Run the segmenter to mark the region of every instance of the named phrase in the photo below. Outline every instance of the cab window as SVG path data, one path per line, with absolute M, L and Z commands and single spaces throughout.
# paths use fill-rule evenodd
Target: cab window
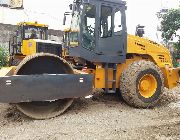
M 114 21 L 114 34 L 117 35 L 121 35 L 122 27 L 122 15 L 120 10 L 118 9 L 115 10 Z
M 108 6 L 101 6 L 101 10 L 100 25 L 100 37 L 103 38 L 111 37 L 112 35 L 112 8 Z
M 45 40 L 46 38 L 46 33 L 47 35 L 46 30 L 45 28 L 31 27 L 27 26 L 25 27 L 24 28 L 24 39 L 40 39 Z

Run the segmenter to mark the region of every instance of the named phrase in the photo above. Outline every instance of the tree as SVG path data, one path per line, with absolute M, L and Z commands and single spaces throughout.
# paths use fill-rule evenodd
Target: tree
M 178 41 L 173 44 L 175 51 L 173 55 L 174 61 L 175 63 L 174 64 L 175 66 L 180 65 L 176 63 L 177 61 L 175 60 L 180 59 L 180 34 L 178 34 L 178 30 L 180 30 L 180 8 L 177 9 L 172 9 L 167 12 L 162 18 L 161 26 L 162 36 L 163 40 L 164 38 L 164 42 L 167 44 L 171 39 L 171 41 L 175 39 L 173 38 L 178 38 Z
M 177 37 L 178 35 L 176 33 L 180 28 L 180 8 L 176 9 L 172 9 L 167 12 L 162 18 L 161 26 L 162 36 L 165 41 L 168 41 L 173 39 L 173 37 Z

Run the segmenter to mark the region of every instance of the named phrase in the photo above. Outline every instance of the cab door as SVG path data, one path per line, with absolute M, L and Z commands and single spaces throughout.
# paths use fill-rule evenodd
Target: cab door
M 119 63 L 126 61 L 125 60 L 127 44 L 127 37 L 125 17 L 125 9 L 115 5 L 107 3 L 102 3 L 100 9 L 99 20 L 98 35 L 96 51 L 97 54 L 102 55 L 109 57 L 118 57 L 119 61 Z

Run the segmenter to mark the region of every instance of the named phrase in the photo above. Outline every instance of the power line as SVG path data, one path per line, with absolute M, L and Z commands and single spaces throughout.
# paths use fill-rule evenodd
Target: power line
M 57 17 L 45 12 L 39 12 L 34 10 L 28 9 L 26 8 L 25 10 L 25 8 L 20 10 L 19 9 L 19 13 L 20 11 L 24 12 L 21 14 L 24 14 L 27 18 L 28 21 L 32 20 L 36 20 L 41 19 L 41 20 L 46 19 L 48 18 L 47 22 L 50 22 L 51 23 L 50 27 L 51 26 L 57 27 L 57 23 L 63 22 L 62 21 L 62 20 L 60 16 L 58 17 Z M 1 22 L 4 22 L 4 14 L 8 14 L 8 12 L 4 12 L 4 8 L 4 7 L 5 6 L 1 5 L 1 3 L 4 3 L 3 0 L 0 0 L 0 8 L 1 6 L 3 9 L 1 10 L 2 12 L 1 11 L 2 16 L 0 18 Z M 9 7 L 5 7 L 5 8 L 9 9 L 10 8 Z M 15 9 L 10 9 L 11 10 L 17 10 Z M 12 14 L 11 11 L 10 13 Z
M 23 10 L 24 13 L 27 17 L 29 22 L 29 16 L 27 12 L 25 11 L 27 10 Z
M 44 12 L 39 12 L 31 10 L 24 9 L 25 11 L 31 14 L 35 14 L 44 15 L 49 17 L 54 20 L 59 21 L 61 21 L 61 19 L 56 17 Z M 27 13 L 26 12 L 26 14 L 27 14 Z

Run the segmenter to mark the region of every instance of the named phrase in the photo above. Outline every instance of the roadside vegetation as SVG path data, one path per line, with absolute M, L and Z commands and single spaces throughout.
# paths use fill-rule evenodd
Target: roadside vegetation
M 165 43 L 168 44 L 169 42 L 173 42 L 174 51 L 173 56 L 173 60 L 175 68 L 176 67 L 180 67 L 180 8 L 176 9 L 172 9 L 167 12 L 162 18 L 161 26 L 162 36 L 163 38 Z
M 2 66 L 7 66 L 8 64 L 8 59 L 9 55 L 8 51 L 4 46 L 0 45 L 0 68 L 4 67 Z

